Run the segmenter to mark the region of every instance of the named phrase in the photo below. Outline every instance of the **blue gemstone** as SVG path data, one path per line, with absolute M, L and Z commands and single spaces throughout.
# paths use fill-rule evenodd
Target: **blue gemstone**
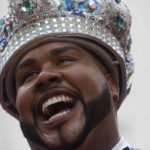
M 114 0 L 118 3 L 120 3 L 122 1 L 120 0 Z
M 22 5 L 20 4 L 18 4 L 18 8 L 22 8 Z
M 6 43 L 6 40 L 4 39 L 0 42 L 2 47 L 5 47 Z
M 82 12 L 86 12 L 87 8 L 87 3 L 86 2 L 87 0 L 86 1 L 78 3 L 78 7 L 81 11 L 82 9 Z
M 126 62 L 126 66 L 127 66 L 131 63 L 130 62 L 129 60 L 126 60 L 125 64 Z
M 74 9 L 75 14 L 81 14 L 83 12 L 79 9 L 75 10 Z
M 7 25 L 5 28 L 5 33 L 7 37 L 10 31 L 10 27 Z
M 126 25 L 124 17 L 121 15 L 117 15 L 116 20 L 116 24 L 117 28 L 121 30 L 125 29 L 125 25 Z
M 74 9 L 74 5 L 73 0 L 63 0 L 63 5 L 62 6 L 63 10 L 68 11 L 72 11 Z

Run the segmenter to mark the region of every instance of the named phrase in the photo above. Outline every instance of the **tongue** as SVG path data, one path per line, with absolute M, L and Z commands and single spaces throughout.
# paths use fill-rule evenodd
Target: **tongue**
M 72 109 L 74 105 L 70 103 L 60 102 L 55 104 L 54 104 L 47 107 L 47 111 L 43 113 L 45 119 L 47 120 L 51 118 L 57 114 L 71 109 L 71 107 Z

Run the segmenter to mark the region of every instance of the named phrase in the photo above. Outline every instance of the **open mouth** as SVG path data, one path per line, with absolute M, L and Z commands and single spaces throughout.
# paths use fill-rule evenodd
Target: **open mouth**
M 46 120 L 50 120 L 48 121 L 55 119 L 59 117 L 61 117 L 68 113 L 73 108 L 75 104 L 73 100 L 74 99 L 68 96 L 63 95 L 61 96 L 55 96 L 49 99 L 42 105 L 42 110 L 43 118 Z
M 74 93 L 73 93 L 70 91 L 62 89 L 53 89 L 52 91 L 50 90 L 38 101 L 36 107 L 35 111 L 37 120 L 41 122 L 46 126 L 52 127 L 55 125 L 57 125 L 67 120 L 71 115 L 76 107 L 77 100 L 80 98 Z

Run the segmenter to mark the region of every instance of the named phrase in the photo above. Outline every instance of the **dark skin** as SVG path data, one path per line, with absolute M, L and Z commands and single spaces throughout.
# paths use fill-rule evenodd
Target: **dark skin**
M 96 58 L 87 51 L 79 46 L 75 44 L 67 42 L 55 42 L 47 44 L 43 45 L 27 53 L 18 64 L 16 70 L 16 84 L 17 94 L 16 103 L 17 109 L 19 113 L 21 122 L 27 123 L 35 127 L 35 129 L 41 139 L 48 145 L 57 149 L 59 149 L 67 143 L 68 145 L 76 142 L 82 132 L 89 122 L 88 123 L 87 119 L 90 113 L 86 113 L 87 107 L 88 109 L 88 104 L 92 104 L 92 101 L 96 100 L 100 98 L 103 105 L 102 93 L 104 97 L 104 90 L 106 86 L 108 95 L 110 94 L 109 101 L 109 111 L 103 111 L 101 107 L 100 113 L 105 113 L 104 117 L 100 119 L 91 127 L 89 129 L 84 140 L 77 145 L 76 146 L 75 150 L 109 150 L 118 142 L 119 138 L 118 130 L 117 125 L 116 116 L 118 96 L 118 86 L 115 81 L 113 77 L 103 66 Z M 48 126 L 45 123 L 40 117 L 39 113 L 36 113 L 38 107 L 41 100 L 40 98 L 45 96 L 43 95 L 47 95 L 44 101 L 48 101 L 49 98 L 56 97 L 61 97 L 62 95 L 69 96 L 75 99 L 75 103 L 71 109 L 64 115 L 54 120 L 49 121 Z M 35 144 L 30 143 L 32 150 L 37 149 Z M 46 150 L 46 148 L 38 147 L 39 150 Z M 72 148 L 66 147 L 63 149 L 74 149 Z M 95 118 L 99 118 L 98 114 Z

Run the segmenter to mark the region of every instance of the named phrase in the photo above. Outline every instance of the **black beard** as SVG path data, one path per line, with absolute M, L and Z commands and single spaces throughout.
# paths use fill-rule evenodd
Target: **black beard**
M 65 140 L 65 139 L 61 134 L 59 131 L 62 143 L 62 146 L 58 147 L 53 147 L 44 142 L 44 141 L 40 136 L 37 131 L 37 130 L 36 126 L 26 123 L 20 122 L 20 125 L 24 135 L 27 139 L 45 148 L 45 150 L 73 150 L 83 143 L 86 137 L 87 137 L 91 130 L 92 130 L 108 115 L 111 111 L 111 97 L 108 86 L 109 85 L 105 84 L 103 91 L 98 97 L 92 100 L 88 103 L 87 104 L 83 101 L 85 100 L 81 100 L 83 105 L 84 105 L 84 108 L 86 120 L 85 126 L 84 126 L 82 131 L 76 140 L 76 141 L 69 143 Z M 58 127 L 58 131 L 60 130 Z

